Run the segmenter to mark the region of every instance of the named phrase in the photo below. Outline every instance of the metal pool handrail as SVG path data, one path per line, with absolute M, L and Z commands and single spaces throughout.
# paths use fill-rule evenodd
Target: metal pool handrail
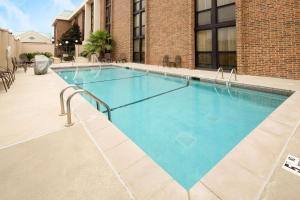
M 60 101 L 61 111 L 60 116 L 62 116 L 66 115 L 65 111 L 64 102 L 64 95 L 65 91 L 71 88 L 75 89 L 75 90 L 79 89 L 83 89 L 79 86 L 77 85 L 71 85 L 63 89 L 60 93 Z
M 100 111 L 100 107 L 99 104 L 103 105 L 107 110 L 108 118 L 111 122 L 111 108 L 104 102 L 95 96 L 91 93 L 83 89 L 78 89 L 80 90 L 77 90 L 68 97 L 67 102 L 67 124 L 64 126 L 69 127 L 73 125 L 71 115 L 71 101 L 73 97 L 77 94 L 81 94 L 82 93 L 90 97 L 96 101 L 97 105 L 97 110 Z
M 216 75 L 215 80 L 216 81 L 221 70 L 222 75 L 221 73 L 222 77 L 221 75 L 222 79 L 224 79 L 224 71 L 222 67 L 219 67 Z
M 231 79 L 234 72 L 235 76 L 235 81 L 237 81 L 237 71 L 234 67 L 231 71 L 230 76 L 227 82 L 226 83 L 227 86 L 230 86 L 231 84 Z

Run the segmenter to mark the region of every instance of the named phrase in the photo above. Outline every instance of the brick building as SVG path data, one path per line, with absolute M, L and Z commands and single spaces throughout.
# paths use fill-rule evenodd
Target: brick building
M 76 12 L 65 21 L 71 24 L 74 17 L 81 13 L 83 39 L 87 39 L 90 33 L 97 30 L 107 30 L 112 34 L 114 42 L 114 57 L 124 53 L 130 61 L 150 64 L 161 65 L 163 56 L 168 55 L 172 61 L 176 55 L 182 56 L 182 65 L 187 68 L 191 68 L 215 70 L 221 67 L 225 69 L 237 68 L 240 74 L 258 75 L 296 79 L 300 79 L 300 16 L 298 0 L 253 0 L 249 1 L 243 0 L 125 0 L 87 0 Z M 57 20 L 54 24 L 56 39 L 63 30 L 65 26 Z

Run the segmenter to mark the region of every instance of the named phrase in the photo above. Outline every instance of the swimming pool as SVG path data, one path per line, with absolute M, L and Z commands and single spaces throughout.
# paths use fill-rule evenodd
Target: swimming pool
M 284 96 L 233 87 L 229 88 L 223 85 L 197 81 L 190 81 L 188 85 L 185 78 L 168 76 L 132 70 L 110 66 L 103 68 L 95 67 L 91 68 L 58 70 L 57 72 L 68 84 L 77 84 L 89 91 L 107 103 L 112 109 L 112 122 L 166 171 L 179 183 L 188 190 L 196 183 L 261 122 L 288 97 Z M 86 97 L 88 101 L 94 104 L 90 99 Z

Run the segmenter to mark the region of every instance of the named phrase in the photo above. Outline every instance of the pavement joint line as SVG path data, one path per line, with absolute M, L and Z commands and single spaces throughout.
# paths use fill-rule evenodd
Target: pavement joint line
M 0 146 L 0 151 L 14 146 L 28 142 L 32 140 L 34 140 L 42 137 L 45 136 L 52 134 L 53 134 L 62 130 L 66 129 L 66 127 L 62 127 L 57 129 L 47 132 L 49 131 L 47 131 L 37 136 L 29 138 L 29 139 L 22 140 L 18 142 L 14 143 L 8 145 Z
M 280 166 L 280 161 L 284 154 L 291 140 L 294 136 L 296 134 L 297 130 L 300 126 L 300 119 L 294 128 L 292 132 L 286 141 L 282 149 L 273 165 L 269 173 L 269 174 L 265 180 L 263 184 L 263 185 L 260 190 L 257 194 L 256 198 L 254 199 L 259 200 L 260 200 L 266 188 L 268 183 L 270 183 L 270 181 L 277 168 L 277 166 Z
M 88 128 L 86 127 L 85 122 L 84 124 L 82 120 L 81 122 L 81 126 L 82 125 L 86 133 L 91 140 L 94 144 L 103 157 L 106 162 L 109 166 L 119 181 L 125 189 L 127 192 L 131 200 L 137 200 L 132 193 L 129 188 L 125 181 L 122 178 L 118 172 L 113 166 L 109 159 L 107 157 L 104 152 L 101 148 L 97 143 L 95 139 L 92 135 Z

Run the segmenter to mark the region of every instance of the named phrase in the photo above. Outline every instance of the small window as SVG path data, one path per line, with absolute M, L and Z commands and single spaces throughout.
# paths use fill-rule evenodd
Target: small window
M 219 8 L 218 9 L 218 22 L 222 22 L 231 21 L 235 20 L 235 5 L 229 5 L 231 6 L 227 6 Z
M 217 0 L 217 6 L 221 6 L 233 3 L 235 3 L 235 0 Z
M 32 36 L 28 38 L 31 40 L 35 40 L 35 37 Z
M 211 9 L 212 6 L 211 1 L 212 0 L 197 0 L 197 11 L 201 11 L 209 9 Z
M 202 31 L 198 31 L 197 34 L 197 51 L 201 52 L 201 51 L 203 52 L 212 51 L 212 31 L 210 30 L 206 30 Z
M 198 14 L 198 25 L 202 25 L 211 24 L 211 11 L 205 11 Z
M 236 51 L 236 27 L 225 27 L 227 28 L 222 28 L 218 29 L 218 50 L 221 51 Z

